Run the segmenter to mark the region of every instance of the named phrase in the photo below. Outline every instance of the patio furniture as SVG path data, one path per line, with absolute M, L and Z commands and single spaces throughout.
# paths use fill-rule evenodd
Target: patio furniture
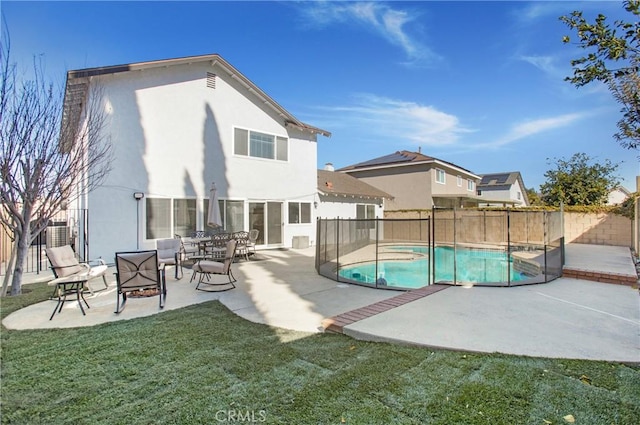
M 76 274 L 65 277 L 57 278 L 48 283 L 56 286 L 55 292 L 57 295 L 57 303 L 51 315 L 49 320 L 52 320 L 56 312 L 60 313 L 68 295 L 75 295 L 82 314 L 86 315 L 85 311 L 82 305 L 81 299 L 86 304 L 87 309 L 91 308 L 84 297 L 83 291 L 89 277 L 88 272 L 83 274 Z
M 107 289 L 108 285 L 105 275 L 108 267 L 102 259 L 91 261 L 99 263 L 93 267 L 88 263 L 80 263 L 77 258 L 75 253 L 69 244 L 58 247 L 46 248 L 46 254 L 55 278 L 55 279 L 74 276 L 82 276 L 84 282 L 84 286 L 92 295 L 94 292 L 87 282 L 97 277 L 102 277 L 105 288 L 100 290 Z M 50 285 L 55 285 L 55 283 L 49 282 Z
M 232 269 L 231 267 L 236 251 L 236 246 L 237 242 L 233 239 L 227 241 L 225 254 L 223 262 L 207 260 L 201 260 L 193 266 L 193 272 L 192 280 L 196 277 L 196 273 L 200 275 L 195 289 L 204 291 L 215 292 L 229 290 L 235 288 L 234 282 L 236 282 L 236 280 L 232 273 Z M 229 282 L 216 283 L 210 281 L 212 275 L 222 275 L 227 276 Z M 208 285 L 214 287 L 213 289 L 201 289 L 199 285 Z M 215 289 L 215 287 L 223 286 L 227 286 L 231 285 L 224 289 Z M 206 276 L 207 281 L 204 280 Z
M 118 314 L 124 309 L 127 299 L 127 294 L 138 291 L 153 291 L 151 295 L 159 295 L 159 308 L 163 309 L 166 298 L 166 285 L 164 264 L 158 262 L 158 254 L 156 250 L 149 250 L 147 251 L 120 252 L 115 255 L 116 269 L 117 293 L 117 307 L 115 313 Z M 122 295 L 122 302 L 119 301 Z
M 213 235 L 212 234 L 210 242 L 206 245 L 204 253 L 212 257 L 212 258 L 223 259 L 224 257 L 224 252 L 226 251 L 227 243 L 232 238 L 230 233 L 217 233 Z
M 180 251 L 181 261 L 191 260 L 191 256 L 192 257 L 199 254 L 199 249 L 197 241 L 193 240 L 193 238 L 185 238 L 180 235 L 176 234 L 174 237 L 180 241 Z
M 247 249 L 248 251 L 252 251 L 254 255 L 256 252 L 256 245 L 259 234 L 259 230 L 255 229 L 250 229 L 247 244 Z
M 181 246 L 180 241 L 174 238 L 172 239 L 160 239 L 156 241 L 156 246 L 158 254 L 158 261 L 167 265 L 171 265 L 175 266 L 175 279 L 178 280 L 183 277 L 183 272 L 180 252 Z
M 244 256 L 246 260 L 249 260 L 248 241 L 249 243 L 249 232 L 245 231 L 240 231 L 232 233 L 231 237 L 237 241 L 236 254 L 240 256 Z
M 211 235 L 206 231 L 201 230 L 197 230 L 193 232 L 192 231 L 191 236 L 192 238 L 196 238 L 196 239 L 209 237 Z

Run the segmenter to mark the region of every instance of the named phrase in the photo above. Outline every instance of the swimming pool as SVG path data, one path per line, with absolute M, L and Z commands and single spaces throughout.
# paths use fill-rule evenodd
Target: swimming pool
M 455 259 L 456 283 L 477 283 L 517 281 L 525 280 L 527 276 L 515 271 L 513 267 L 508 266 L 513 259 L 508 259 L 507 253 L 502 251 L 481 249 L 459 248 L 455 250 L 451 247 L 435 247 L 435 282 L 454 282 L 454 253 Z M 380 285 L 402 288 L 419 288 L 430 284 L 430 277 L 428 248 L 423 246 L 398 246 L 386 248 L 386 252 L 407 251 L 418 254 L 410 260 L 379 260 L 376 279 L 376 262 L 371 262 L 354 264 L 341 267 L 338 274 L 341 278 L 372 285 L 378 280 Z M 510 279 L 506 276 L 510 272 Z

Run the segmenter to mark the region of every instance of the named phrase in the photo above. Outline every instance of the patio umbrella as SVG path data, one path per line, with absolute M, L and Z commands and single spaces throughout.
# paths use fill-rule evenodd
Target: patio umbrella
M 217 193 L 215 183 L 212 183 L 209 199 L 207 218 L 207 222 L 208 226 L 215 228 L 222 227 L 222 222 Z

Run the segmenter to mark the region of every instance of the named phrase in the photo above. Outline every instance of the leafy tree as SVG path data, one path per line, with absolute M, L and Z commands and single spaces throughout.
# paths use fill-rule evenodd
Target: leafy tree
M 558 206 L 562 203 L 567 206 L 580 205 L 584 206 L 591 205 L 602 205 L 606 203 L 609 192 L 619 184 L 619 179 L 615 173 L 619 164 L 614 164 L 609 160 L 591 163 L 592 158 L 583 153 L 576 153 L 569 160 L 555 159 L 555 168 L 545 172 L 546 181 L 540 188 L 542 199 L 546 205 Z
M 536 189 L 530 188 L 525 188 L 526 191 L 530 206 L 543 206 L 544 204 L 539 193 L 534 190 Z
M 34 61 L 33 78 L 19 78 L 16 65 L 11 63 L 9 56 L 9 38 L 5 27 L 0 44 L 0 172 L 2 179 L 0 190 L 0 221 L 3 229 L 15 243 L 0 294 L 5 296 L 10 276 L 12 295 L 20 294 L 23 269 L 30 245 L 40 232 L 45 229 L 54 215 L 62 209 L 65 204 L 74 200 L 101 184 L 109 171 L 112 158 L 112 147 L 103 130 L 107 112 L 99 107 L 100 93 L 90 93 L 84 116 L 81 122 L 63 118 L 63 112 L 73 113 L 77 111 L 63 111 L 63 92 L 44 80 L 42 65 Z
M 574 72 L 572 77 L 564 78 L 578 88 L 598 80 L 608 86 L 614 97 L 622 106 L 622 117 L 617 125 L 619 131 L 613 136 L 622 146 L 629 149 L 640 149 L 640 79 L 638 75 L 640 71 L 640 0 L 628 0 L 623 2 L 624 9 L 631 14 L 630 21 L 617 20 L 611 26 L 605 15 L 599 14 L 593 23 L 587 22 L 581 11 L 575 11 L 568 15 L 559 18 L 571 29 L 577 31 L 578 46 L 591 51 L 585 56 L 571 61 Z M 563 36 L 563 42 L 567 43 L 571 42 L 570 36 Z

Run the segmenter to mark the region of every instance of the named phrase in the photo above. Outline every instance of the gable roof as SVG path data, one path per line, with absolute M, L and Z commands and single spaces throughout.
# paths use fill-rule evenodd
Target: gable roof
M 519 172 L 505 172 L 503 173 L 481 174 L 481 181 L 478 185 L 478 188 L 504 188 L 511 187 L 518 179 L 522 180 Z
M 86 98 L 89 87 L 89 78 L 96 76 L 172 66 L 203 62 L 211 62 L 212 67 L 217 65 L 227 72 L 230 77 L 238 81 L 262 102 L 273 110 L 284 119 L 286 126 L 292 126 L 301 130 L 330 137 L 331 133 L 327 131 L 307 124 L 300 121 L 287 111 L 218 54 L 203 55 L 126 64 L 111 66 L 99 67 L 68 71 L 65 90 L 63 114 L 63 127 L 71 120 L 78 120 L 82 109 L 82 105 Z
M 430 163 L 444 165 L 464 172 L 478 178 L 473 172 L 450 162 L 433 157 L 425 155 L 420 152 L 415 152 L 404 150 L 397 151 L 391 154 L 383 156 L 341 168 L 337 171 L 346 172 L 373 169 L 388 168 L 419 164 L 426 164 Z
M 325 195 L 348 196 L 366 198 L 374 198 L 378 199 L 383 198 L 392 199 L 393 197 L 387 193 L 376 188 L 354 177 L 344 173 L 325 170 L 318 170 L 317 178 L 318 186 L 318 190 L 321 194 Z
M 513 172 L 508 172 L 485 174 L 480 175 L 482 178 L 477 187 L 478 190 L 486 191 L 497 190 L 509 190 L 515 182 L 519 182 L 522 191 L 522 195 L 525 202 L 528 206 L 529 202 L 527 192 L 520 172 L 515 171 Z

